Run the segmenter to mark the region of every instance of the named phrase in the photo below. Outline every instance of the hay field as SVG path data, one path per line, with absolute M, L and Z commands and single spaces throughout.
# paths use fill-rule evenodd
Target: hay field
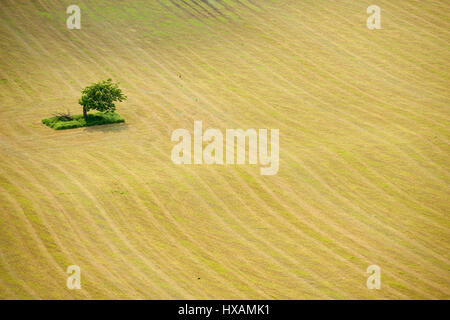
M 88 0 L 74 1 L 44 0 L 27 1 L 1 0 L 0 7 L 0 299 L 450 299 L 449 167 L 450 113 L 450 2 L 443 0 L 360 1 L 290 0 L 148 0 L 124 1 Z M 171 132 L 179 127 L 192 131 L 194 120 L 202 120 L 204 128 L 275 128 L 280 130 L 280 167 L 277 175 L 261 176 L 258 165 L 174 165 L 171 160 Z M 120 82 L 129 99 L 117 107 L 127 123 L 59 131 L 46 127 L 39 121 L 57 111 L 82 112 L 77 103 L 82 87 L 109 77 Z M 375 3 L 382 9 L 382 30 L 368 30 L 366 8 Z M 67 266 L 81 266 L 82 290 L 66 289 Z M 73 3 L 81 8 L 81 30 L 68 30 L 66 8 Z M 368 290 L 366 267 L 374 264 L 381 267 L 381 290 Z

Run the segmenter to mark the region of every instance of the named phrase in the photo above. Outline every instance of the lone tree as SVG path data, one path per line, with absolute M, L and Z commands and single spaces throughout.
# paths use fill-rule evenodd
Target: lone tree
M 103 81 L 98 82 L 86 87 L 82 91 L 82 97 L 78 100 L 79 104 L 83 107 L 83 116 L 86 121 L 87 119 L 87 112 L 90 110 L 97 110 L 103 112 L 111 112 L 115 111 L 115 106 L 114 102 L 118 101 L 121 102 L 127 99 L 127 98 L 122 92 L 117 83 L 113 83 L 111 78 Z

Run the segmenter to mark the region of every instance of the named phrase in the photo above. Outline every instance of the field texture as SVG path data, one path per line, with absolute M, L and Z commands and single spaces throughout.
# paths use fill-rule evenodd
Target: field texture
M 376 0 L 382 11 L 382 30 L 368 30 L 366 8 L 375 1 L 271 0 L 154 0 L 118 1 L 0 0 L 0 298 L 21 299 L 173 299 L 177 298 L 224 299 L 450 299 L 450 158 L 450 78 L 450 2 L 443 0 Z M 280 169 L 276 176 L 260 176 L 258 165 L 174 165 L 171 160 L 171 132 L 179 127 L 192 131 L 194 120 L 203 120 L 203 128 L 271 128 L 280 129 Z M 129 99 L 116 107 L 126 123 L 55 131 L 40 122 L 60 110 L 81 114 L 78 98 L 83 87 L 110 77 L 119 82 Z M 82 290 L 69 290 L 66 285 L 68 265 L 81 266 Z M 73 3 L 81 8 L 81 30 L 68 30 L 66 8 Z M 369 290 L 366 286 L 368 265 L 381 267 L 381 290 Z

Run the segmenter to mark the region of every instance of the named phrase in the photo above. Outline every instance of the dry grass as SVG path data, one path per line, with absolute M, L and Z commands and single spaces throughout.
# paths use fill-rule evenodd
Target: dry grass
M 0 298 L 189 298 L 362 299 L 450 298 L 449 189 L 449 20 L 450 4 L 446 1 L 376 1 L 382 9 L 382 30 L 372 31 L 365 27 L 367 1 L 292 1 L 216 0 L 214 8 L 201 1 L 110 1 L 78 0 L 82 13 L 82 30 L 68 30 L 65 26 L 65 3 L 57 0 L 23 1 L 4 0 L 0 14 L 1 59 L 0 74 Z M 230 128 L 280 128 L 280 170 L 277 176 L 259 176 L 259 166 L 175 166 L 170 159 L 170 133 L 177 128 L 192 128 L 193 120 L 202 120 L 205 127 Z M 82 111 L 76 102 L 84 85 L 110 77 L 120 82 L 130 100 L 117 106 L 127 123 L 62 131 L 50 130 L 39 122 L 56 110 Z M 82 270 L 82 291 L 69 291 L 65 286 L 67 265 L 78 264 Z M 365 269 L 373 263 L 382 267 L 382 290 L 367 290 Z

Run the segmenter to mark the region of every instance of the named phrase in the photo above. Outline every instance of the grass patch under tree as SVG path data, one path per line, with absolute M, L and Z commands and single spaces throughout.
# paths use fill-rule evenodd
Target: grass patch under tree
M 72 120 L 67 120 L 69 119 L 65 116 L 56 115 L 50 118 L 42 119 L 42 123 L 56 130 L 70 129 L 90 126 L 99 125 L 118 123 L 125 122 L 124 118 L 115 112 L 98 112 L 94 114 L 87 114 L 85 119 L 82 114 L 71 116 Z

